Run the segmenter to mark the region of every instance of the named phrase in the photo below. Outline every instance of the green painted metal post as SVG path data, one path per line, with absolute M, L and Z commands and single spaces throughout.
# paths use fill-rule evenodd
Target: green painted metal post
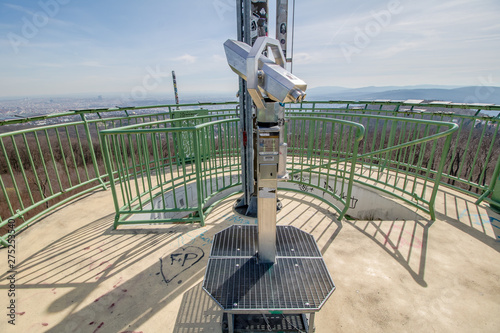
M 199 129 L 197 128 L 192 132 L 194 137 L 193 139 L 194 143 L 195 166 L 197 193 L 198 191 L 197 198 L 198 213 L 200 216 L 200 225 L 203 227 L 205 223 L 203 208 L 202 188 L 201 165 L 201 161 L 199 149 L 200 142 L 199 141 L 199 132 L 198 134 Z
M 97 159 L 96 158 L 94 148 L 90 131 L 87 120 L 84 113 L 81 113 L 80 115 L 83 122 L 84 122 L 84 126 L 88 143 L 89 145 L 89 149 L 90 151 L 95 173 L 95 177 L 97 178 L 102 185 L 103 189 L 106 190 L 106 185 L 101 176 L 98 169 Z
M 113 198 L 113 202 L 115 207 L 115 211 L 116 213 L 114 222 L 113 229 L 116 229 L 119 216 L 118 211 L 119 213 L 119 207 L 115 185 L 112 166 L 110 159 L 111 158 L 106 138 L 103 132 L 100 134 L 101 138 L 103 155 L 106 169 L 108 173 L 109 177 L 110 186 Z
M 494 182 L 494 187 L 493 185 L 491 200 L 494 202 L 490 202 L 490 207 L 496 212 L 500 213 L 500 157 L 497 162 L 497 163 L 492 181 Z

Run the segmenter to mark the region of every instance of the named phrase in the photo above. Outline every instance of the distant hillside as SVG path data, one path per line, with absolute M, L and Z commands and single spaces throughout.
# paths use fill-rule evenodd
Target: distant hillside
M 367 100 L 384 99 L 397 100 L 418 99 L 438 101 L 450 101 L 460 103 L 483 103 L 500 104 L 500 87 L 478 86 L 463 87 L 433 86 L 411 86 L 407 87 L 369 87 L 353 89 L 337 87 L 322 87 L 312 88 L 307 90 L 307 100 Z

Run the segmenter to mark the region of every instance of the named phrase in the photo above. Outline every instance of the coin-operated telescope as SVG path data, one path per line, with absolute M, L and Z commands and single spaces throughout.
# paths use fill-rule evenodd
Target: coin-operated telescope
M 306 83 L 285 69 L 285 59 L 281 48 L 277 40 L 267 37 L 259 37 L 256 41 L 253 47 L 245 43 L 229 39 L 224 44 L 227 60 L 229 65 L 234 72 L 247 81 L 247 88 L 258 110 L 264 108 L 264 101 L 267 97 L 273 101 L 282 103 L 293 102 L 301 102 L 306 96 L 305 91 L 307 87 Z M 274 57 L 275 61 L 273 61 L 261 53 L 270 48 Z
M 289 179 L 286 169 L 287 146 L 284 140 L 284 103 L 291 102 L 301 102 L 305 97 L 306 83 L 285 69 L 285 59 L 278 41 L 267 37 L 259 37 L 253 47 L 239 41 L 227 40 L 224 44 L 227 60 L 231 69 L 247 82 L 247 89 L 256 107 L 256 125 L 254 132 L 256 136 L 254 152 L 254 194 L 257 198 L 258 240 L 258 252 L 259 262 L 274 263 L 276 256 L 276 224 L 277 202 L 277 181 Z M 274 61 L 262 54 L 269 49 L 273 53 Z

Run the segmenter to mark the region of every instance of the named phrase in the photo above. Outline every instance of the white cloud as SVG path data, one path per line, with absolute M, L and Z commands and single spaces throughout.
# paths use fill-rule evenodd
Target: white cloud
M 183 55 L 179 57 L 173 59 L 176 61 L 182 62 L 186 64 L 193 64 L 196 62 L 197 58 L 197 57 L 194 56 L 186 53 L 186 54 Z
M 311 54 L 304 52 L 294 53 L 294 63 L 297 64 L 307 64 L 312 63 L 313 59 L 313 55 L 312 57 Z

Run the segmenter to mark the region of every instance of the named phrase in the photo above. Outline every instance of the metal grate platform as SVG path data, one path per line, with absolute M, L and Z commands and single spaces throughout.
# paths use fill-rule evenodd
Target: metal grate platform
M 296 314 L 281 315 L 277 314 L 273 315 L 257 314 L 241 314 L 237 315 L 234 315 L 234 333 L 245 332 L 277 332 L 275 331 L 284 332 L 303 332 L 307 330 L 307 320 L 304 315 Z M 222 322 L 223 333 L 229 332 L 229 325 L 228 314 L 224 313 Z
M 215 235 L 211 253 L 211 257 L 252 257 L 256 255 L 257 251 L 258 226 L 236 225 L 219 232 Z M 312 235 L 308 234 L 293 226 L 277 226 L 276 234 L 277 240 L 276 244 L 278 257 L 317 257 L 321 258 L 321 254 Z
M 314 239 L 311 235 L 293 227 L 287 226 L 277 226 L 277 258 L 274 264 L 259 264 L 256 256 L 257 226 L 244 226 L 234 225 L 215 235 L 211 253 L 207 266 L 203 287 L 208 294 L 227 312 L 238 313 L 246 313 L 272 311 L 280 311 L 280 313 L 302 313 L 318 311 L 329 296 L 334 291 L 335 287 Z

